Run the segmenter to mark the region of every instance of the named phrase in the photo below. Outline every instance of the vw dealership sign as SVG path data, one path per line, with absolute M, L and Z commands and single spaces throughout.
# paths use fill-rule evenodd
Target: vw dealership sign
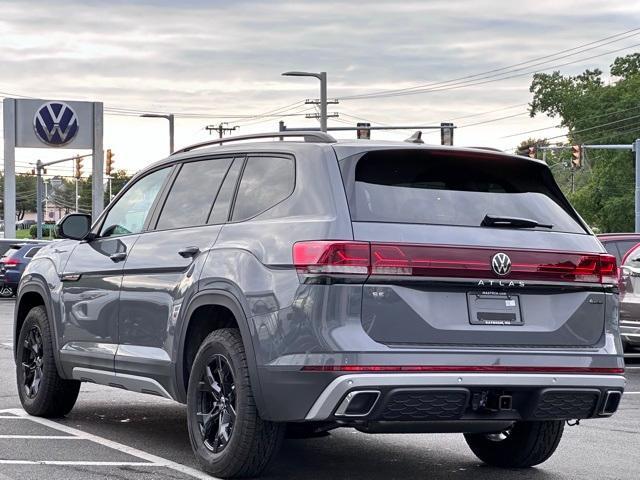
M 38 138 L 44 143 L 50 146 L 61 146 L 71 142 L 78 132 L 78 119 L 76 114 L 72 107 L 63 102 L 45 102 L 36 112 L 33 119 L 33 127 Z
M 99 102 L 83 102 L 36 99 L 22 99 L 4 98 L 3 103 L 4 162 L 4 237 L 10 238 L 15 236 L 16 175 L 15 162 L 15 150 L 20 147 L 33 148 L 92 149 L 92 215 L 96 219 L 104 208 L 103 183 L 104 154 L 103 149 L 103 104 Z M 57 163 L 68 160 L 64 158 L 49 163 Z M 42 178 L 38 176 L 40 193 Z
M 94 102 L 55 101 L 51 100 L 19 99 L 16 103 L 16 147 L 41 148 L 59 148 L 88 149 L 93 148 L 94 134 Z

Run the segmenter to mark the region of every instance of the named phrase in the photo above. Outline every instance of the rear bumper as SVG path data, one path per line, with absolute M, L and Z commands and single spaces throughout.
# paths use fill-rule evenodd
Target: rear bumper
M 403 431 L 397 424 L 452 422 L 472 423 L 477 422 L 504 422 L 522 420 L 567 419 L 609 416 L 617 409 L 617 402 L 605 412 L 605 406 L 609 396 L 614 395 L 619 399 L 627 382 L 622 375 L 534 374 L 472 374 L 439 373 L 419 374 L 396 373 L 392 374 L 367 374 L 345 375 L 336 378 L 324 389 L 307 414 L 305 421 L 334 421 L 377 430 L 386 422 L 395 425 L 391 431 Z M 345 414 L 347 404 L 356 396 L 357 392 L 377 392 L 370 397 L 376 401 L 355 414 Z M 431 425 L 424 428 L 428 430 L 435 428 Z

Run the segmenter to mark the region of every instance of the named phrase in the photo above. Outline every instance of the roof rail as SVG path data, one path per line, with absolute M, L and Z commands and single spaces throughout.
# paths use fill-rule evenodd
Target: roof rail
M 194 144 L 175 151 L 172 155 L 187 152 L 199 148 L 212 145 L 218 145 L 232 142 L 258 139 L 277 138 L 302 137 L 305 142 L 330 143 L 336 143 L 336 139 L 330 135 L 323 132 L 301 131 L 288 131 L 284 132 L 261 133 L 223 138 L 211 140 Z

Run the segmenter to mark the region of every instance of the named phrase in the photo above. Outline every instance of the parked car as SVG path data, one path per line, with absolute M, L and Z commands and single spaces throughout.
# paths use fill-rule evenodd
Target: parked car
M 640 347 L 640 245 L 637 245 L 627 253 L 623 259 L 620 270 L 620 288 L 621 292 L 620 305 L 620 327 L 623 344 L 627 350 Z
M 30 242 L 26 243 L 13 243 L 0 259 L 0 284 L 4 286 L 0 291 L 1 296 L 12 296 L 17 289 L 21 277 L 26 266 L 37 252 L 46 244 L 44 243 L 35 243 Z
M 170 398 L 186 404 L 189 438 L 202 468 L 217 477 L 257 476 L 275 456 L 288 423 L 313 431 L 349 426 L 368 433 L 460 432 L 474 453 L 487 464 L 514 469 L 543 463 L 556 451 L 566 420 L 608 417 L 616 411 L 626 383 L 617 316 L 617 270 L 615 257 L 607 253 L 558 188 L 546 163 L 492 151 L 394 142 L 354 141 L 338 142 L 325 133 L 278 132 L 210 141 L 184 149 L 138 173 L 92 225 L 89 216 L 71 213 L 58 224 L 59 243 L 42 249 L 24 271 L 15 310 L 15 351 L 18 390 L 23 407 L 32 415 L 49 417 L 67 414 L 76 402 L 81 380 Z
M 16 223 L 16 229 L 29 229 L 31 226 L 36 225 L 36 221 L 27 219 L 26 220 L 22 220 Z
M 628 252 L 640 242 L 640 233 L 609 233 L 607 234 L 602 234 L 598 235 L 598 238 L 610 254 L 615 256 L 619 265 L 621 265 L 623 259 Z

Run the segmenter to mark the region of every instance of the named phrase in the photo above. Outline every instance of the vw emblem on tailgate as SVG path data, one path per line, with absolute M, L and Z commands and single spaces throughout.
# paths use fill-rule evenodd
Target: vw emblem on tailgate
M 503 276 L 508 274 L 511 270 L 511 260 L 507 254 L 501 252 L 495 254 L 492 258 L 491 263 L 493 271 L 498 275 Z
M 45 103 L 39 107 L 34 116 L 33 124 L 36 135 L 43 143 L 53 146 L 61 146 L 70 142 L 78 134 L 78 120 L 75 112 L 67 103 L 53 101 Z

